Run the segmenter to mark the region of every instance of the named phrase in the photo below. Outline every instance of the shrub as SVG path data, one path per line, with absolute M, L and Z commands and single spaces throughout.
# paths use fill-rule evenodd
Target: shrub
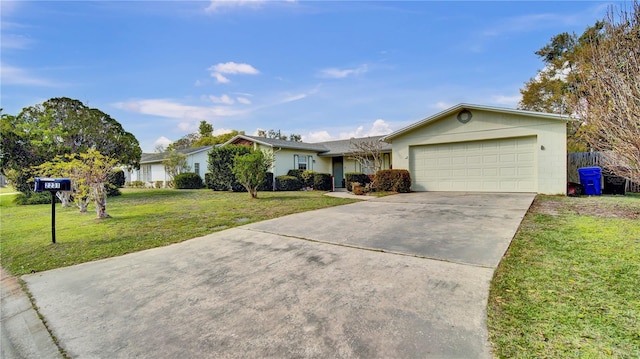
M 23 193 L 19 193 L 15 198 L 13 202 L 19 205 L 26 205 L 47 204 L 51 204 L 51 194 L 48 192 L 32 192 L 32 191 L 27 194 Z M 60 202 L 60 201 L 56 196 L 56 202 Z
M 358 182 L 363 186 L 370 182 L 369 179 L 368 175 L 367 175 L 363 173 L 351 172 L 347 172 L 349 173 L 345 173 L 345 181 L 346 187 L 348 191 L 352 191 L 352 186 L 350 185 L 354 182 Z
M 315 172 L 310 170 L 306 170 L 301 173 L 300 178 L 303 184 L 303 187 L 313 187 L 314 181 L 314 176 Z
M 164 184 L 164 182 L 162 181 L 155 181 L 155 188 L 159 189 L 162 188 L 163 188 Z
M 262 184 L 258 189 L 260 191 L 272 191 L 274 190 L 273 185 L 274 177 L 272 172 L 267 172 L 266 177 Z
M 119 168 L 118 168 L 111 171 L 108 176 L 108 182 L 117 187 L 117 188 L 121 188 L 124 187 L 125 183 L 125 174 L 123 170 Z
M 204 188 L 204 184 L 200 176 L 195 173 L 191 172 L 188 172 L 179 174 L 174 177 L 174 184 L 177 189 L 197 189 Z
M 145 182 L 136 180 L 137 181 L 132 181 L 130 182 L 130 186 L 134 188 L 142 188 L 144 187 L 144 183 Z
M 280 176 L 276 177 L 276 186 L 277 190 L 282 191 L 296 191 L 301 189 L 303 185 L 300 179 L 294 176 L 284 175 L 286 176 Z
M 332 178 L 331 174 L 323 173 L 315 173 L 313 177 L 313 186 L 314 190 L 327 191 L 332 189 Z
M 302 173 L 306 170 L 296 169 L 292 169 L 288 171 L 287 176 L 293 176 L 297 178 L 302 181 Z
M 380 191 L 390 191 L 402 193 L 406 193 L 410 192 L 411 180 L 409 171 L 405 170 L 381 170 L 376 173 L 375 177 L 376 189 Z
M 208 168 L 209 176 L 204 177 L 208 179 L 206 184 L 208 188 L 217 191 L 245 191 L 244 186 L 237 181 L 232 169 L 233 169 L 235 157 L 247 154 L 251 151 L 251 147 L 239 145 L 228 145 L 223 147 L 213 147 L 209 153 L 209 161 Z

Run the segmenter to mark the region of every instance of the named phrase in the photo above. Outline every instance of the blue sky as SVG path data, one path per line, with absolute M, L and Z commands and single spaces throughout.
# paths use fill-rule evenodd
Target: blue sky
M 1 106 L 5 113 L 17 115 L 23 107 L 34 105 L 53 97 L 72 97 L 111 115 L 136 136 L 145 152 L 152 152 L 157 144 L 166 144 L 196 130 L 202 119 L 212 124 L 216 134 L 234 129 L 253 134 L 259 129 L 280 129 L 284 134 L 299 133 L 306 143 L 389 133 L 461 102 L 515 108 L 520 98 L 519 90 L 543 65 L 534 52 L 546 44 L 552 36 L 565 31 L 579 33 L 605 15 L 609 3 L 589 1 L 484 2 L 384 1 L 209 1 L 205 2 L 161 1 L 21 1 L 1 1 Z

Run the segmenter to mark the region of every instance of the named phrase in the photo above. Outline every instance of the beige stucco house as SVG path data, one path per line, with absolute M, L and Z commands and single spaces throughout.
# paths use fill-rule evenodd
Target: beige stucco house
M 408 169 L 412 177 L 412 191 L 469 191 L 492 192 L 530 192 L 548 194 L 566 194 L 566 125 L 569 118 L 561 115 L 467 104 L 460 104 L 385 136 L 383 140 L 391 144 L 393 169 Z
M 334 187 L 339 188 L 344 187 L 344 174 L 350 172 L 374 173 L 370 168 L 363 168 L 349 155 L 353 152 L 352 141 L 380 141 L 383 136 L 379 136 L 313 143 L 296 142 L 262 137 L 243 135 L 238 135 L 223 145 L 250 145 L 272 154 L 275 160 L 271 170 L 275 177 L 287 174 L 289 170 L 296 169 L 311 170 L 316 172 L 333 174 L 334 180 Z M 383 169 L 391 168 L 391 145 L 381 141 L 381 150 L 383 157 Z

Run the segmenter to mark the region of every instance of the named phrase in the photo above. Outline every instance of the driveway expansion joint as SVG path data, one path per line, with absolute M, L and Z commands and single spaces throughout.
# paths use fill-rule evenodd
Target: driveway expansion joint
M 312 243 L 325 244 L 340 247 L 363 250 L 371 252 L 376 252 L 400 256 L 416 258 L 461 265 L 486 269 L 494 270 L 496 267 L 485 265 L 461 262 L 426 256 L 401 252 L 369 247 L 360 246 L 344 243 L 340 243 L 314 239 L 297 236 L 278 233 L 250 228 L 242 228 L 242 229 L 253 232 L 275 235 L 288 238 L 306 241 Z

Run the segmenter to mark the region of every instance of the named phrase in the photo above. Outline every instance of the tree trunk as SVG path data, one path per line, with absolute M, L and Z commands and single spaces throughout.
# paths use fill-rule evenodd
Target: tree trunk
M 95 207 L 98 220 L 111 217 L 106 213 L 106 209 L 107 199 L 106 192 L 104 186 L 105 185 L 101 183 L 94 186 L 93 190 L 94 192 L 94 197 Z
M 57 193 L 56 191 L 56 195 L 60 200 L 63 208 L 64 207 L 69 207 L 71 206 L 70 202 L 70 192 L 62 191 L 58 191 Z

